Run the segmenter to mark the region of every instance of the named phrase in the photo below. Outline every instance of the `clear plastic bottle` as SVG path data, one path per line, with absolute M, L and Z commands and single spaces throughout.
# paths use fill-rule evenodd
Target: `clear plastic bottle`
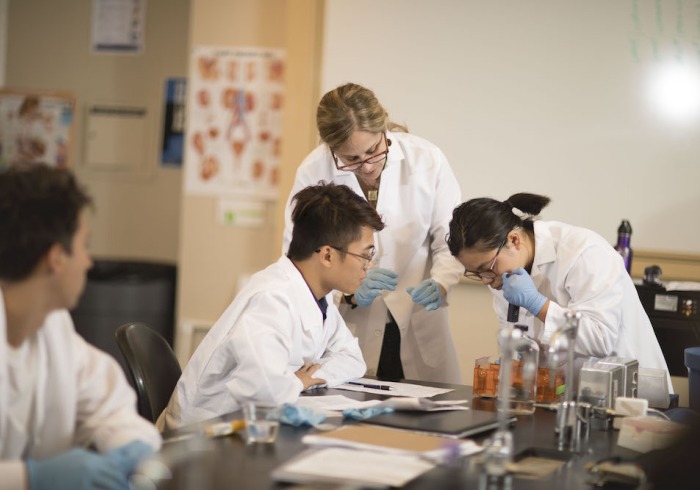
M 560 361 L 556 368 L 550 368 L 549 357 L 549 344 L 539 343 L 540 353 L 538 372 L 537 389 L 537 403 L 557 403 L 563 399 L 565 388 L 565 372 L 564 374 L 565 361 Z
M 633 251 L 630 244 L 632 229 L 630 222 L 624 218 L 618 228 L 617 243 L 614 248 L 623 258 L 625 267 L 629 274 L 631 270 L 631 266 L 633 255 Z
M 509 406 L 508 411 L 514 414 L 534 414 L 537 395 L 537 378 L 540 353 L 538 344 L 526 334 L 528 327 L 523 325 L 516 325 L 512 336 L 513 360 Z

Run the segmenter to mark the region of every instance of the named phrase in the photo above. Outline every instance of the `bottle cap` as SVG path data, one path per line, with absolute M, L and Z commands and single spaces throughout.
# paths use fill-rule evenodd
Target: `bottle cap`
M 625 219 L 623 219 L 618 229 L 618 233 L 623 233 L 631 235 L 632 233 L 632 229 L 631 225 L 629 221 Z

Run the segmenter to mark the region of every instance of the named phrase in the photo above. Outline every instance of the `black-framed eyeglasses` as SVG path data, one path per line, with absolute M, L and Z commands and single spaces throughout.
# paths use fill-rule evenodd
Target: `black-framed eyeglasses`
M 372 261 L 376 253 L 376 249 L 374 247 L 370 250 L 369 254 L 360 254 L 354 253 L 340 247 L 330 245 L 330 247 L 340 252 L 345 253 L 360 259 L 364 261 L 363 266 L 366 270 L 368 268 Z
M 331 154 L 334 160 L 337 170 L 352 171 L 360 169 L 363 165 L 368 164 L 372 165 L 375 164 L 384 164 L 388 158 L 389 147 L 385 133 L 382 133 L 384 144 L 385 142 L 386 147 L 385 151 L 376 154 L 360 162 L 348 164 L 343 164 L 331 149 Z
M 493 280 L 498 275 L 492 270 L 495 266 L 496 261 L 499 255 L 507 240 L 507 235 L 499 246 L 492 262 L 488 270 L 483 272 L 469 271 L 464 271 L 464 277 L 472 280 L 479 281 L 484 279 Z

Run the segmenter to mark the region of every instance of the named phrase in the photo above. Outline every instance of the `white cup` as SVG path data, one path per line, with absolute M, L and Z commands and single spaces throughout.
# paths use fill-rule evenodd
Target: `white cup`
M 243 405 L 244 418 L 246 423 L 247 439 L 248 444 L 257 443 L 274 443 L 276 439 L 279 428 L 279 421 L 281 411 L 279 407 L 257 402 L 245 402 Z

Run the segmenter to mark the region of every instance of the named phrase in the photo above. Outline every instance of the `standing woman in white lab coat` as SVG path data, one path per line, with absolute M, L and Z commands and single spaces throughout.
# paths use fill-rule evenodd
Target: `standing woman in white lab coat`
M 564 313 L 569 308 L 581 314 L 574 355 L 581 361 L 590 357 L 598 358 L 613 356 L 636 359 L 641 367 L 669 370 L 652 327 L 620 255 L 604 238 L 590 230 L 554 221 L 542 221 L 534 219 L 549 202 L 549 198 L 540 195 L 521 193 L 512 196 L 503 202 L 488 198 L 471 199 L 454 210 L 447 241 L 452 253 L 466 268 L 465 277 L 482 282 L 489 287 L 494 296 L 494 305 L 500 324 L 505 327 L 508 303 L 522 307 L 518 323 L 529 326 L 528 334 L 539 343 L 547 345 L 554 332 L 565 323 Z
M 287 249 L 292 236 L 291 199 L 300 189 L 322 180 L 346 185 L 365 198 L 383 218 L 386 228 L 377 234 L 375 266 L 355 294 L 342 296 L 339 308 L 349 328 L 358 338 L 368 370 L 366 374 L 386 379 L 410 379 L 460 383 L 459 366 L 448 323 L 447 293 L 458 281 L 463 269 L 450 253 L 445 241 L 452 210 L 462 201 L 459 186 L 443 152 L 430 142 L 408 133 L 406 128 L 392 122 L 372 91 L 357 84 L 349 83 L 328 92 L 322 97 L 317 110 L 317 126 L 323 143 L 310 153 L 299 167 L 286 209 L 286 223 L 283 241 L 283 252 Z

